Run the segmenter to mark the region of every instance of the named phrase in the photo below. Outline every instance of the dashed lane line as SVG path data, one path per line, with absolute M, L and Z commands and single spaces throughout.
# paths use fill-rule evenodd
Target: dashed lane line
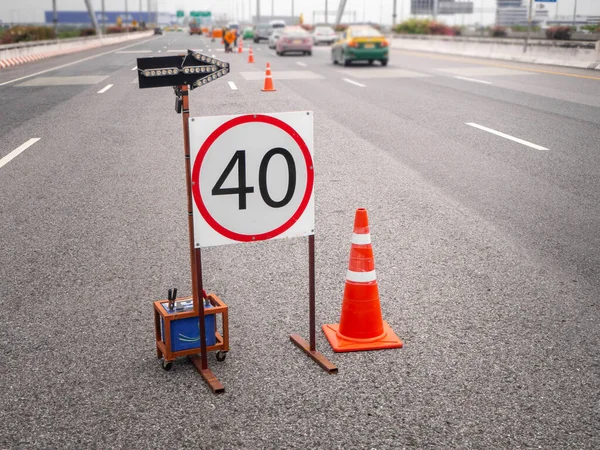
M 234 82 L 230 81 L 228 83 L 230 88 L 232 89 L 230 90 L 238 90 L 238 89 Z
M 133 71 L 137 69 L 137 66 L 136 66 L 131 69 Z
M 0 168 L 9 163 L 13 159 L 28 148 L 40 140 L 40 138 L 32 138 L 11 152 L 0 160 Z
M 366 85 L 359 83 L 355 81 L 351 80 L 347 78 L 343 78 L 342 80 L 348 83 L 361 87 L 366 87 Z
M 530 142 L 501 132 L 475 123 L 466 123 L 466 125 L 471 126 L 490 133 L 510 140 L 532 148 L 539 150 L 549 150 L 549 149 Z
M 486 81 L 476 79 L 468 78 L 469 77 L 454 76 L 455 80 L 456 79 L 473 82 L 490 85 L 493 83 Z
M 307 64 L 302 62 L 298 62 L 300 61 L 296 62 L 296 64 L 302 67 L 307 67 Z
M 102 94 L 104 93 L 114 86 L 113 84 L 110 84 L 104 87 L 104 88 L 97 92 L 98 94 Z

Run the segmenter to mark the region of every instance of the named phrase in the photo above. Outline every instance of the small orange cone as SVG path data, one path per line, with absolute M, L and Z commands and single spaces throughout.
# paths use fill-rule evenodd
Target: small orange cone
M 262 91 L 276 91 L 276 89 L 274 89 L 271 71 L 270 64 L 268 61 L 266 64 L 266 71 L 264 85 Z
M 242 53 L 243 51 L 243 41 L 244 40 L 240 39 L 238 49 L 238 53 Z
M 248 63 L 252 63 L 256 62 L 254 60 L 252 47 L 249 47 L 249 50 Z
M 340 320 L 339 324 L 322 325 L 323 330 L 330 344 L 335 352 L 343 352 L 397 348 L 401 348 L 403 344 L 386 322 L 382 319 L 373 253 L 366 209 L 360 208 L 356 211 L 349 266 L 347 273 Z

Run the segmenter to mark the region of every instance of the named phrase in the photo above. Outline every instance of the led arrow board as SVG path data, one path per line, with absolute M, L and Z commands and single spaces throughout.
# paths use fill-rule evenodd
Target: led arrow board
M 184 55 L 142 58 L 137 58 L 139 88 L 170 87 L 184 85 L 189 85 L 191 89 L 207 84 L 229 73 L 230 68 L 228 63 L 192 50 L 188 50 L 188 53 Z

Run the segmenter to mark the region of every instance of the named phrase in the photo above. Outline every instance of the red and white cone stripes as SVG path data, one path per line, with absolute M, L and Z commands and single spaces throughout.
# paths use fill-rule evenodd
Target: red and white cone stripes
M 402 347 L 402 343 L 389 326 L 382 318 L 374 260 L 367 214 L 366 209 L 360 208 L 356 212 L 350 257 L 346 278 L 340 323 L 322 326 L 323 330 L 334 351 L 341 352 L 395 348 Z

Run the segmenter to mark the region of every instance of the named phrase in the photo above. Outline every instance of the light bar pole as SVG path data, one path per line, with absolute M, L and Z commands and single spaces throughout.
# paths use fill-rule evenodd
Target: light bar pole
M 328 0 L 325 0 L 325 24 L 328 24 Z M 313 21 L 314 23 L 314 18 Z
M 392 26 L 393 28 L 396 24 L 397 10 L 397 0 L 394 0 L 393 3 Z
M 577 4 L 577 0 L 575 0 L 574 4 L 573 19 L 573 26 L 576 27 L 576 16 Z

